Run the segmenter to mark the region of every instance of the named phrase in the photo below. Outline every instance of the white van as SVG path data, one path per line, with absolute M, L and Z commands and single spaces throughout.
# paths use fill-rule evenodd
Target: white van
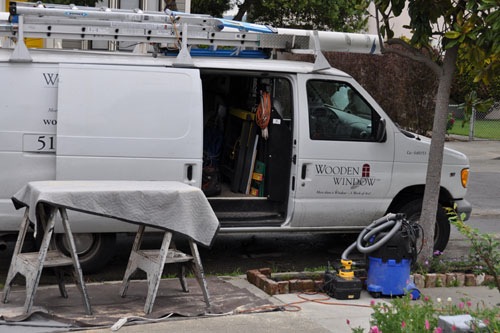
M 349 75 L 334 68 L 315 70 L 312 63 L 278 60 L 217 57 L 193 57 L 191 67 L 177 67 L 174 57 L 118 52 L 79 51 L 48 49 L 30 49 L 31 62 L 11 62 L 13 49 L 0 47 L 0 166 L 0 236 L 7 240 L 17 233 L 22 213 L 15 210 L 9 198 L 27 182 L 38 180 L 175 180 L 203 188 L 220 222 L 222 232 L 356 232 L 387 212 L 402 212 L 412 219 L 418 219 L 421 210 L 430 140 L 399 129 L 365 90 Z M 77 238 L 82 264 L 89 270 L 101 268 L 113 253 L 116 232 L 135 232 L 136 225 L 75 213 L 70 219 Z M 465 199 L 469 163 L 465 154 L 445 148 L 441 183 L 440 206 L 458 205 L 458 211 L 470 214 L 471 206 Z M 435 249 L 444 250 L 449 239 L 450 225 L 441 208 L 436 219 Z M 269 123 L 264 131 L 257 124 L 259 106 L 265 98 L 270 98 Z

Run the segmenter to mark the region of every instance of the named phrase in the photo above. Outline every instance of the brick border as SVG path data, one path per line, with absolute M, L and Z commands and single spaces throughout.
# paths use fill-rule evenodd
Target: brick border
M 485 285 L 490 283 L 494 281 L 494 277 L 489 275 L 479 275 L 464 273 L 429 273 L 424 275 L 420 274 L 415 274 L 411 275 L 415 284 L 419 288 L 449 287 L 480 286 Z
M 260 269 L 255 269 L 247 271 L 246 275 L 248 281 L 270 295 L 283 294 L 298 292 L 312 292 L 321 291 L 321 287 L 323 284 L 323 278 L 316 280 L 304 278 L 298 278 L 307 275 L 312 275 L 313 273 L 308 273 L 304 272 L 300 273 L 287 273 L 277 274 L 275 275 L 290 276 L 292 278 L 279 281 L 272 280 L 270 268 L 262 268 Z M 315 275 L 321 274 L 323 273 L 314 273 Z
M 309 275 L 319 275 L 323 276 L 323 273 L 317 272 L 283 273 L 278 273 L 274 276 L 291 276 L 291 278 L 280 281 L 273 280 L 270 268 L 247 270 L 246 277 L 249 282 L 270 295 L 283 294 L 298 292 L 315 292 L 320 291 L 323 284 L 323 278 L 314 280 L 305 278 L 298 278 Z M 480 275 L 461 273 L 449 273 L 443 274 L 429 273 L 424 275 L 420 274 L 415 274 L 411 275 L 417 288 L 451 287 L 480 286 L 493 281 L 493 276 L 485 275 Z

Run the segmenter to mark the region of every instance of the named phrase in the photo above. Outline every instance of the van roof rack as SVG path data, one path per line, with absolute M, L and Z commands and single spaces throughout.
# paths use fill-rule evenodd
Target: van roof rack
M 286 51 L 290 52 L 315 54 L 318 67 L 329 67 L 323 58 L 321 51 L 333 51 L 367 53 L 378 53 L 380 49 L 377 36 L 360 34 L 289 29 L 275 29 L 269 26 L 215 18 L 208 15 L 189 14 L 167 10 L 163 12 L 143 11 L 139 9 L 130 10 L 124 9 L 112 9 L 105 7 L 84 7 L 72 5 L 63 5 L 38 3 L 11 2 L 9 8 L 10 16 L 8 21 L 0 21 L 0 36 L 18 40 L 10 61 L 31 61 L 31 57 L 24 43 L 24 38 L 47 38 L 117 42 L 121 41 L 152 44 L 156 46 L 167 45 L 178 50 L 176 64 L 180 66 L 192 66 L 190 50 L 194 46 L 209 50 L 215 56 L 219 47 L 231 47 L 237 50 L 233 52 L 222 51 L 225 57 L 229 54 L 244 56 L 246 50 Z M 255 53 L 249 52 L 253 58 Z

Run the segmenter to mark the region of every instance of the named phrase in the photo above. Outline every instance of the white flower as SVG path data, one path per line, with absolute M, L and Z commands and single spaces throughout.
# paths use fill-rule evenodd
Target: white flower
M 441 298 L 437 298 L 437 302 L 440 303 L 441 303 L 442 299 L 441 301 Z
M 449 297 L 446 299 L 448 300 L 446 301 L 451 303 L 452 302 L 452 298 L 450 297 Z

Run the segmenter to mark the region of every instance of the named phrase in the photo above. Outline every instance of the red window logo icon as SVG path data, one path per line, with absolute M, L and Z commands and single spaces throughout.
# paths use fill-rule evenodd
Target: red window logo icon
M 370 177 L 370 165 L 368 164 L 364 164 L 362 168 L 362 177 Z

